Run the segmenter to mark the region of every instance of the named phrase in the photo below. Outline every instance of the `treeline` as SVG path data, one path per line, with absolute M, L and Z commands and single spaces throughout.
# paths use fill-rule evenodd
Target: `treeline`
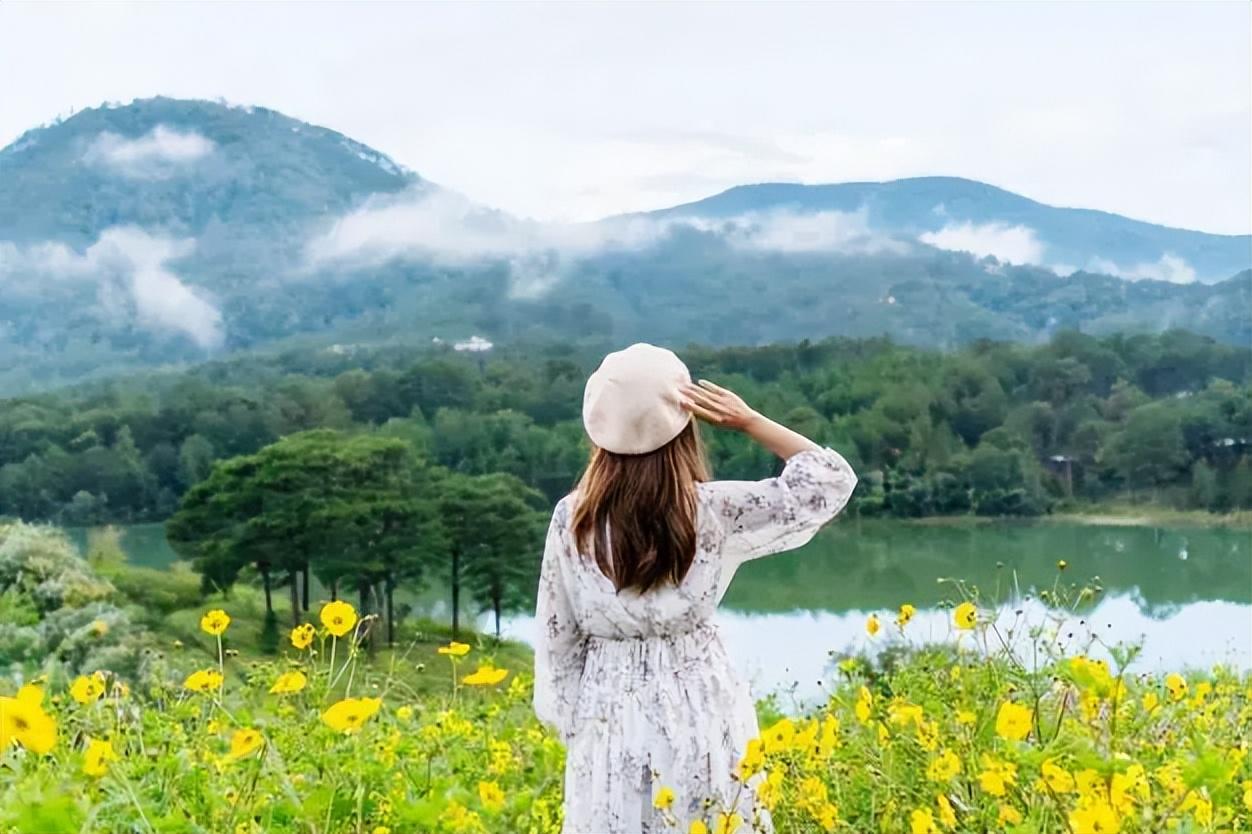
M 508 474 L 464 475 L 428 464 L 406 441 L 362 433 L 351 437 L 326 429 L 293 434 L 250 455 L 241 455 L 215 465 L 209 476 L 192 487 L 167 525 L 168 541 L 201 574 L 204 592 L 228 591 L 245 572 L 263 588 L 268 622 L 274 621 L 274 590 L 286 586 L 294 625 L 310 610 L 310 576 L 315 576 L 335 600 L 345 593 L 355 593 L 360 613 L 377 615 L 384 621 L 387 642 L 394 641 L 396 617 L 395 593 L 401 586 L 418 587 L 434 573 L 450 587 L 453 633 L 459 628 L 463 592 L 493 614 L 498 636 L 501 614 L 532 598 L 547 515 L 545 497 Z
M 735 387 L 756 407 L 845 452 L 863 475 L 853 508 L 865 515 L 1038 514 L 1062 502 L 1126 498 L 1215 511 L 1252 507 L 1249 441 L 1252 437 L 1252 352 L 1181 331 L 1158 335 L 1121 335 L 1099 338 L 1068 331 L 1041 346 L 983 342 L 950 354 L 905 347 L 883 340 L 847 340 L 730 349 L 692 348 L 680 351 L 695 373 Z M 214 364 L 176 375 L 0 401 L 0 515 L 81 524 L 165 519 L 188 490 L 208 477 L 215 461 L 251 454 L 291 433 L 319 427 L 404 440 L 432 464 L 463 474 L 509 473 L 553 500 L 571 487 L 586 457 L 579 417 L 583 381 L 600 357 L 557 346 L 469 355 L 443 348 L 307 350 L 278 357 Z M 715 472 L 721 478 L 755 478 L 770 473 L 775 461 L 738 436 L 708 433 Z

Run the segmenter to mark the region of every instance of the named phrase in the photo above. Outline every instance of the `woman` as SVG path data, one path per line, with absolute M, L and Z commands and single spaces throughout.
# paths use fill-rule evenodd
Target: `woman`
M 749 740 L 759 735 L 753 703 L 745 683 L 736 675 L 713 621 L 714 611 L 742 561 L 801 546 L 844 507 L 857 481 L 843 457 L 754 412 L 735 394 L 708 382 L 692 385 L 687 369 L 671 351 L 638 344 L 607 356 L 586 385 L 582 417 L 594 450 L 577 490 L 557 504 L 547 537 L 538 595 L 534 701 L 537 715 L 558 731 L 567 748 L 564 830 L 565 834 L 635 834 L 687 828 L 692 820 L 714 820 L 719 813 L 738 814 L 746 830 L 771 830 L 767 812 L 755 806 L 754 784 L 736 781 L 735 772 Z M 693 415 L 714 426 L 741 431 L 787 462 L 780 476 L 758 482 L 709 481 Z

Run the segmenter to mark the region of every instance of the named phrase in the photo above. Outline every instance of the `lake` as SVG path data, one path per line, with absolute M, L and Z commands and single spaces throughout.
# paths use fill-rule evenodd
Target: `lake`
M 931 524 L 843 518 L 824 531 L 807 548 L 747 563 L 732 583 L 721 612 L 723 634 L 758 694 L 787 687 L 804 700 L 818 695 L 831 672 L 831 654 L 881 650 L 895 631 L 893 620 L 899 604 L 909 602 L 919 610 L 906 632 L 910 641 L 943 640 L 950 636 L 950 613 L 941 606 L 957 593 L 945 579 L 963 579 L 978 586 L 984 599 L 1011 601 L 1000 613 L 1004 631 L 1019 617 L 1039 623 L 1044 613 L 1035 595 L 1058 580 L 1057 560 L 1069 563 L 1060 580 L 1081 584 L 1097 576 L 1104 593 L 1072 617 L 1063 630 L 1076 641 L 1092 631 L 1103 644 L 1141 641 L 1144 649 L 1135 667 L 1147 671 L 1226 664 L 1252 669 L 1252 531 L 1221 528 L 1112 527 L 1046 522 L 1001 522 L 982 524 Z M 159 524 L 129 527 L 122 542 L 132 563 L 158 567 L 174 560 Z M 506 618 L 505 635 L 527 640 L 534 631 L 533 617 L 519 615 Z M 877 611 L 884 629 L 872 640 L 863 629 L 867 616 Z M 435 603 L 428 613 L 441 616 L 444 606 Z M 81 545 L 85 532 L 72 532 Z

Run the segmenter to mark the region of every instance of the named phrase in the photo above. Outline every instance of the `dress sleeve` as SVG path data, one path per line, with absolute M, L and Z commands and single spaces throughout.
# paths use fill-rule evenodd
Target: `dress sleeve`
M 564 576 L 563 564 L 568 557 L 566 524 L 568 516 L 562 505 L 558 505 L 548 531 L 542 563 L 536 609 L 534 708 L 538 719 L 557 730 L 563 741 L 567 741 L 572 732 L 572 716 L 580 685 L 586 654 L 586 639 L 575 618 Z
M 759 481 L 731 481 L 715 482 L 713 509 L 726 531 L 721 551 L 731 570 L 744 561 L 800 547 L 810 541 L 819 529 L 843 509 L 856 486 L 857 478 L 847 461 L 838 453 L 827 447 L 798 453 L 789 458 L 780 476 Z

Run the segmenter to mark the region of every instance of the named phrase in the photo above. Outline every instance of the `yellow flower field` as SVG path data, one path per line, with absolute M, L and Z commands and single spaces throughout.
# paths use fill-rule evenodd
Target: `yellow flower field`
M 454 642 L 438 650 L 448 665 L 421 673 L 446 677 L 444 694 L 417 696 L 392 664 L 372 664 L 354 641 L 359 616 L 346 602 L 325 606 L 319 627 L 303 625 L 288 635 L 280 659 L 226 664 L 221 641 L 230 634 L 231 614 L 221 609 L 205 612 L 201 628 L 216 642 L 217 656 L 166 681 L 132 689 L 107 671 L 70 680 L 38 680 L 0 694 L 0 832 L 235 832 L 523 834 L 559 831 L 563 751 L 555 736 L 532 719 L 528 670 L 498 667 L 486 648 Z M 908 628 L 916 608 L 904 603 L 888 636 L 878 615 L 866 627 L 873 639 L 892 643 L 876 663 L 845 657 L 827 701 L 802 714 L 784 715 L 764 704 L 762 732 L 739 764 L 738 777 L 755 785 L 779 832 L 1083 834 L 1147 834 L 1252 831 L 1252 678 L 1221 669 L 1150 676 L 1122 672 L 1135 652 L 1113 648 L 1114 663 L 1048 650 L 1069 609 L 1055 596 L 1057 619 L 1004 635 L 993 610 L 971 592 L 952 610 L 951 641 L 939 646 L 910 646 Z M 763 824 L 736 807 L 711 807 L 703 820 L 678 819 L 663 774 L 653 801 L 679 834 L 749 834 Z M 1032 650 L 1009 652 L 1015 640 Z

